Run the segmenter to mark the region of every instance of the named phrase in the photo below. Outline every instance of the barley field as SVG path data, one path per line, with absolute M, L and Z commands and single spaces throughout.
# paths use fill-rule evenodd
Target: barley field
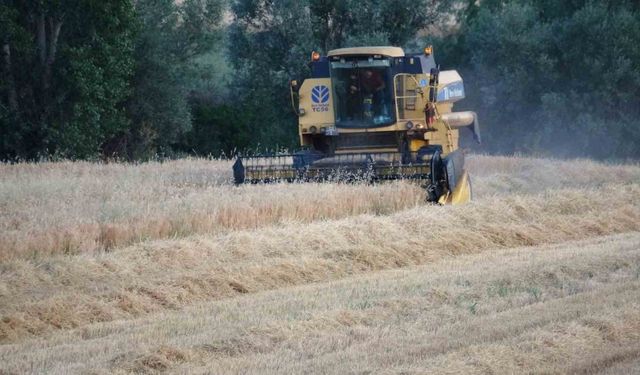
M 0 165 L 0 374 L 123 374 L 138 373 L 255 374 L 332 373 L 445 374 L 562 373 L 599 374 L 640 373 L 640 166 L 636 164 L 606 164 L 590 161 L 472 155 L 468 159 L 475 199 L 468 205 L 449 207 L 426 204 L 420 187 L 407 181 L 379 184 L 285 184 L 233 186 L 229 161 L 193 159 L 132 165 L 77 162 Z

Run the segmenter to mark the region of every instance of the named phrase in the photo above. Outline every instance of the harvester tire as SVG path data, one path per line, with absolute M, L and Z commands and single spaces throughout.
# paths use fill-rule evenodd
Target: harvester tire
M 460 150 L 456 150 L 448 155 L 444 160 L 444 169 L 446 174 L 446 178 L 449 191 L 452 191 L 460 180 L 464 171 L 464 154 Z
M 430 166 L 431 179 L 426 188 L 427 192 L 427 202 L 437 202 L 440 197 L 443 193 L 443 187 L 442 187 L 445 176 L 444 166 L 440 150 L 436 148 L 425 150 L 427 148 L 422 148 L 419 152 L 420 158 L 426 155 L 427 151 L 430 155 L 431 153 Z

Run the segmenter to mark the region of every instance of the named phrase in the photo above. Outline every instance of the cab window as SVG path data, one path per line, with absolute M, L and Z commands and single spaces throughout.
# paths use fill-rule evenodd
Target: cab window
M 349 60 L 343 59 L 331 63 L 331 73 L 336 100 L 336 126 L 341 127 L 377 127 L 390 125 L 396 121 L 392 103 L 392 79 L 389 59 L 359 59 Z

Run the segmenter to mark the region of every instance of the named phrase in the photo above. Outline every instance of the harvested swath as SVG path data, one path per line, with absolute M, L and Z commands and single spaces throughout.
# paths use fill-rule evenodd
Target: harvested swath
M 175 312 L 166 312 L 135 320 L 96 324 L 79 329 L 58 332 L 47 339 L 0 346 L 0 369 L 10 372 L 86 373 L 94 371 L 116 373 L 169 371 L 175 373 L 436 373 L 594 373 L 611 368 L 632 368 L 640 352 L 640 233 L 634 233 L 549 246 L 503 250 L 489 250 L 482 253 L 446 259 L 431 265 L 396 271 L 379 272 L 330 283 L 309 285 L 228 299 Z
M 52 258 L 40 261 L 17 260 L 3 263 L 0 279 L 0 342 L 16 342 L 53 331 L 145 315 L 154 312 L 182 308 L 196 302 L 226 298 L 248 293 L 334 279 L 380 270 L 423 264 L 454 255 L 475 253 L 490 249 L 550 243 L 640 230 L 640 185 L 623 185 L 592 189 L 566 189 L 534 195 L 512 195 L 508 197 L 487 197 L 466 206 L 417 208 L 386 216 L 361 215 L 345 219 L 305 223 L 290 223 L 282 226 L 235 232 L 218 236 L 205 236 L 176 240 L 148 242 L 111 253 Z M 599 195 L 606 196 L 606 200 L 592 198 Z

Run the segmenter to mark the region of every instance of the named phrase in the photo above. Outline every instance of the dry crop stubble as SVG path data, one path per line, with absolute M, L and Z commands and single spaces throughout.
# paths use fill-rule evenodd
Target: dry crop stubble
M 476 201 L 461 207 L 425 206 L 419 186 L 406 182 L 375 185 L 317 184 L 292 184 L 233 187 L 230 183 L 229 162 L 192 160 L 134 165 L 77 163 L 0 165 L 0 358 L 7 363 L 0 370 L 23 372 L 30 368 L 60 372 L 154 372 L 166 370 L 173 372 L 288 372 L 369 370 L 395 372 L 474 372 L 489 368 L 499 372 L 517 372 L 521 363 L 538 372 L 591 372 L 601 368 L 637 368 L 628 332 L 637 323 L 628 299 L 636 300 L 639 275 L 637 233 L 640 229 L 640 167 L 633 165 L 607 165 L 585 160 L 565 161 L 506 157 L 471 156 L 467 163 L 472 175 Z M 521 264 L 512 277 L 496 278 L 500 274 L 510 274 L 512 258 L 501 259 L 495 249 L 563 243 L 581 239 L 591 239 L 556 247 L 569 258 L 552 257 L 554 246 L 529 249 L 549 256 L 530 271 L 542 274 L 523 281 L 516 274 L 529 271 Z M 434 287 L 422 299 L 411 295 L 422 286 L 399 282 L 400 297 L 368 298 L 380 288 L 394 284 L 386 270 L 425 266 L 432 272 L 442 266 L 439 279 L 418 279 Z M 494 326 L 502 319 L 504 339 L 486 338 L 483 324 L 469 322 L 468 337 L 447 326 L 436 336 L 430 330 L 409 342 L 395 332 L 420 332 L 420 324 L 484 316 Z M 362 286 L 327 299 L 320 312 L 311 303 L 346 278 Z M 420 339 L 460 344 L 437 354 L 431 349 L 403 354 L 403 346 L 420 347 Z M 464 270 L 447 268 L 448 261 L 463 257 L 475 279 L 455 278 Z M 554 352 L 551 348 L 567 345 L 575 335 L 581 339 L 575 349 Z M 318 282 L 319 288 L 306 297 L 296 292 Z M 132 355 L 125 355 L 128 339 L 141 347 Z M 576 321 L 564 308 L 594 321 Z M 516 359 L 501 362 L 499 353 L 513 354 Z M 339 368 L 329 362 L 352 363 L 354 367 Z M 564 364 L 557 357 L 563 353 L 574 359 Z M 284 313 L 288 320 L 283 324 L 272 313 Z M 578 261 L 583 248 L 592 261 Z M 239 329 L 236 333 L 220 330 L 226 324 Z M 318 342 L 306 352 L 302 342 Z M 540 335 L 531 335 L 530 327 L 541 328 Z M 599 237 L 617 233 L 633 233 L 619 237 Z M 255 322 L 244 315 L 265 316 Z M 298 307 L 295 295 L 307 303 Z M 577 352 L 590 353 L 580 361 Z M 592 308 L 603 301 L 611 305 Z M 378 363 L 370 357 L 388 358 Z M 86 364 L 95 356 L 97 365 Z
M 636 273 L 640 262 L 640 236 L 636 233 L 537 247 L 497 250 L 445 259 L 432 265 L 367 274 L 329 283 L 313 284 L 241 296 L 175 311 L 168 311 L 137 319 L 95 324 L 79 329 L 59 331 L 45 340 L 30 340 L 0 347 L 4 370 L 22 372 L 30 366 L 56 373 L 99 371 L 118 372 L 152 372 L 165 369 L 175 373 L 347 373 L 354 372 L 425 373 L 509 373 L 527 371 L 539 373 L 592 372 L 638 359 L 640 334 L 640 281 Z

